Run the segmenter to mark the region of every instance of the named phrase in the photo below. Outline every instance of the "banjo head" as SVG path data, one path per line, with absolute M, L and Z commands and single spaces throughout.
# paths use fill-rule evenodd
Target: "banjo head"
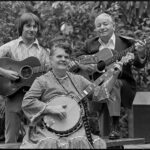
M 44 116 L 43 120 L 44 120 L 45 123 L 47 128 L 53 132 L 60 135 L 61 136 L 67 135 L 72 133 L 73 131 L 78 129 L 82 123 L 82 115 L 84 112 L 83 108 L 79 105 L 77 100 L 72 98 L 69 96 L 61 95 L 63 96 L 57 96 L 50 100 L 49 105 L 54 106 L 60 105 L 64 105 L 68 106 L 64 109 L 66 109 L 66 114 L 67 114 L 65 119 L 61 120 L 57 117 L 48 115 Z

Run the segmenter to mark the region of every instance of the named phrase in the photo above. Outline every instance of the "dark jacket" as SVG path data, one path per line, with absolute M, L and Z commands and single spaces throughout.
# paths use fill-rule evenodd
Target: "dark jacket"
M 95 37 L 91 39 L 88 39 L 85 43 L 85 44 L 84 48 L 77 53 L 77 58 L 80 55 L 88 55 L 97 53 L 99 50 L 100 45 L 99 40 L 98 42 L 99 37 Z M 134 39 L 128 37 L 116 35 L 116 39 L 115 50 L 118 52 L 120 52 L 128 48 L 134 44 L 135 43 Z M 132 85 L 134 88 L 136 84 L 134 79 L 133 76 L 131 69 L 131 66 L 128 62 L 128 64 L 123 66 L 123 70 L 119 77 L 120 79 L 124 79 L 125 80 L 131 85 Z M 137 54 L 135 50 L 134 49 L 135 57 L 133 64 L 135 67 L 140 68 L 144 67 L 144 66 L 146 62 L 146 59 L 144 63 L 141 63 Z M 96 72 L 94 75 L 96 77 L 94 77 L 95 79 L 100 76 L 100 74 Z

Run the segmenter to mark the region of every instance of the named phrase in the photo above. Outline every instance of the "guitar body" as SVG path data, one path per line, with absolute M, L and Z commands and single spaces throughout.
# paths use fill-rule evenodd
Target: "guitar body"
M 78 63 L 85 64 L 96 64 L 100 61 L 105 61 L 113 57 L 113 55 L 112 50 L 108 49 L 109 48 L 105 48 L 100 51 L 92 55 L 82 55 L 77 58 L 77 60 L 80 62 Z
M 79 62 L 79 63 L 87 65 L 96 64 L 100 61 L 104 61 L 104 62 L 112 58 L 113 56 L 113 54 L 111 50 L 107 48 L 104 48 L 104 49 L 95 54 L 91 55 L 83 55 L 78 57 L 77 59 Z M 94 72 L 88 73 L 82 70 L 81 70 L 77 73 L 83 76 L 87 79 L 93 82 L 94 81 L 93 74 L 96 70 L 98 72 L 97 68 L 94 66 L 93 67 L 95 71 Z
M 92 55 L 83 55 L 78 57 L 77 59 L 82 60 L 78 62 L 80 63 L 87 64 L 96 64 L 100 61 L 104 61 L 106 65 L 107 66 L 117 61 L 117 60 L 121 60 L 121 58 L 127 54 L 129 52 L 134 53 L 135 48 L 135 44 L 133 42 L 130 47 L 126 48 L 125 49 L 126 45 L 121 51 L 119 47 L 115 49 L 118 49 L 117 53 L 114 51 L 109 50 L 111 49 L 105 48 L 103 50 L 99 51 L 96 53 Z M 146 38 L 148 39 L 144 39 L 143 43 L 145 44 L 141 47 L 147 47 L 145 46 L 149 44 L 150 38 Z M 86 76 L 84 77 L 88 78 L 88 73 L 85 72 L 85 73 L 81 71 L 81 75 Z M 95 72 L 99 72 L 96 69 L 95 67 Z M 94 72 L 90 74 L 90 75 L 94 73 Z M 121 42 L 120 40 L 119 44 Z M 114 54 L 115 53 L 117 54 Z
M 0 76 L 0 95 L 7 96 L 9 96 L 13 94 L 19 90 L 20 88 L 25 87 L 30 87 L 36 77 L 40 75 L 42 73 L 33 73 L 33 72 L 32 68 L 34 67 L 41 66 L 40 61 L 35 57 L 30 57 L 26 59 L 25 59 L 22 61 L 16 61 L 9 58 L 1 58 L 0 61 L 0 67 L 2 67 L 2 68 L 15 71 L 19 73 L 20 77 L 18 80 L 14 81 L 11 80 L 4 77 Z

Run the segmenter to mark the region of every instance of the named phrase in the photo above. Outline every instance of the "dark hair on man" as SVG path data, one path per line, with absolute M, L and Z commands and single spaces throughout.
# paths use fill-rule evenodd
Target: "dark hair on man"
M 71 44 L 65 43 L 60 42 L 55 44 L 51 47 L 50 52 L 50 56 L 54 56 L 53 55 L 56 50 L 56 48 L 60 48 L 64 49 L 67 54 L 71 55 L 72 53 L 72 49 L 70 45 Z
M 41 34 L 40 32 L 41 28 L 41 23 L 39 17 L 34 14 L 30 12 L 25 12 L 27 13 L 23 13 L 19 19 L 17 21 L 17 28 L 19 36 L 23 35 L 22 34 L 23 28 L 24 25 L 31 22 L 31 21 L 35 21 L 36 24 L 38 28 L 37 36 L 39 37 Z

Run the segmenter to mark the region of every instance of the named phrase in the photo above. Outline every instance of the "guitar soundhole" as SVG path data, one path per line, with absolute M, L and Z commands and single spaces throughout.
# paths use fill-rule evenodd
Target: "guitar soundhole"
M 21 69 L 20 73 L 21 77 L 25 79 L 27 79 L 31 77 L 33 73 L 33 71 L 31 67 L 29 66 L 25 66 Z

